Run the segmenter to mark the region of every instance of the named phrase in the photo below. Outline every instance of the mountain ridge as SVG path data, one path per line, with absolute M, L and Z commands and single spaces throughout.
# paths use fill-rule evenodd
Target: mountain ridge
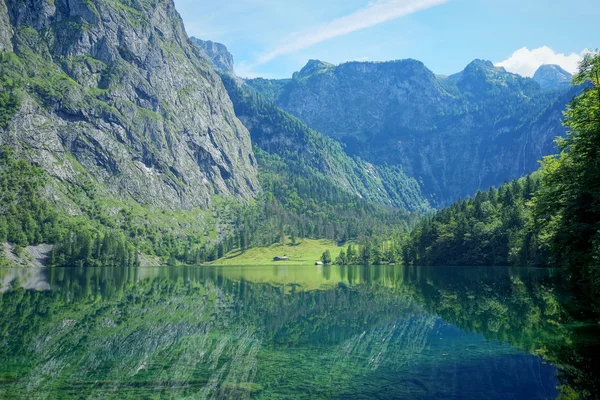
M 401 168 L 377 167 L 362 160 L 348 156 L 343 149 L 343 145 L 312 129 L 295 117 L 287 113 L 229 74 L 224 74 L 223 81 L 233 102 L 236 114 L 250 131 L 254 146 L 269 155 L 285 161 L 290 169 L 296 172 L 298 179 L 308 179 L 314 175 L 321 175 L 330 179 L 332 184 L 349 193 L 369 201 L 410 211 L 428 211 L 430 207 L 423 195 L 417 182 L 404 174 Z M 265 164 L 267 157 L 258 157 L 260 167 L 264 169 L 271 168 Z
M 532 79 L 513 74 L 487 60 L 475 60 L 467 65 L 463 71 L 445 78 L 437 76 L 420 61 L 407 59 L 383 62 L 349 62 L 321 69 L 312 74 L 294 75 L 291 80 L 250 79 L 245 82 L 263 93 L 284 110 L 294 115 L 312 128 L 345 144 L 346 152 L 375 164 L 401 165 L 405 172 L 419 181 L 426 195 L 433 199 L 433 206 L 443 206 L 457 199 L 536 170 L 538 159 L 554 151 L 553 138 L 566 134 L 558 113 L 549 110 L 563 110 L 566 103 L 564 95 L 571 96 L 577 90 L 568 88 L 552 93 L 546 91 Z M 533 137 L 524 127 L 529 127 L 537 133 Z M 313 61 L 306 65 L 317 65 L 320 61 Z M 542 116 L 550 117 L 551 121 L 542 120 Z

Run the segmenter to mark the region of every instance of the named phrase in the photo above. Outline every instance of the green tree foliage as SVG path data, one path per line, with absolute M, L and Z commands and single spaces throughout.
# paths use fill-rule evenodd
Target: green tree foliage
M 16 112 L 20 104 L 21 98 L 18 88 L 19 84 L 18 79 L 15 75 L 9 68 L 5 68 L 11 55 L 4 53 L 0 53 L 0 129 L 5 128 L 9 120 Z
M 8 241 L 13 243 L 18 247 L 25 247 L 29 245 L 35 245 L 45 241 L 54 241 L 59 234 L 58 229 L 59 225 L 57 215 L 47 202 L 40 197 L 38 191 L 43 185 L 43 171 L 22 160 L 17 162 L 14 158 L 9 147 L 1 147 L 0 152 L 0 242 Z
M 97 266 L 120 267 L 139 266 L 140 262 L 138 253 L 135 249 L 125 238 L 121 232 L 111 231 L 93 236 L 89 231 L 83 230 L 72 231 L 65 235 L 56 243 L 51 255 L 51 262 L 55 265 L 63 265 L 85 267 Z
M 96 265 L 113 266 L 127 266 L 140 265 L 137 253 L 121 232 L 111 231 L 101 234 L 89 224 L 83 224 L 79 221 L 71 221 L 68 217 L 57 212 L 53 206 L 40 195 L 40 190 L 44 185 L 44 171 L 24 161 L 15 159 L 10 148 L 4 146 L 0 151 L 0 242 L 8 241 L 15 245 L 18 254 L 23 247 L 45 243 L 55 244 L 50 256 L 49 264 L 63 266 L 92 266 Z
M 404 249 L 405 261 L 418 265 L 524 265 L 565 267 L 576 280 L 597 293 L 600 276 L 600 56 L 588 54 L 580 64 L 579 72 L 574 78 L 574 83 L 583 86 L 583 92 L 573 100 L 565 114 L 565 123 L 570 129 L 567 138 L 557 140 L 561 150 L 560 155 L 545 157 L 541 172 L 485 192 L 480 192 L 472 199 L 462 200 L 424 220 L 414 229 Z
M 461 200 L 421 221 L 412 232 L 403 252 L 406 262 L 418 265 L 545 265 L 547 258 L 538 243 L 531 207 L 531 198 L 540 185 L 540 176 L 534 175 L 504 185 L 497 189 L 493 188 L 485 192 L 478 192 L 473 199 Z
M 405 231 L 416 222 L 418 215 L 400 210 L 382 206 L 360 198 L 339 188 L 328 177 L 306 170 L 306 174 L 298 172 L 293 164 L 276 155 L 266 153 L 258 147 L 254 150 L 260 166 L 259 176 L 264 193 L 256 204 L 240 209 L 234 224 L 239 233 L 231 241 L 232 247 L 226 250 L 238 248 L 244 250 L 250 247 L 263 246 L 281 242 L 286 235 L 295 240 L 303 238 L 324 238 L 334 240 L 341 243 L 366 237 L 379 236 L 390 236 L 396 231 Z
M 574 83 L 584 85 L 583 93 L 574 99 L 565 115 L 565 123 L 569 130 L 567 138 L 557 140 L 562 153 L 557 156 L 551 156 L 544 159 L 542 169 L 542 187 L 535 199 L 535 216 L 540 226 L 540 236 L 543 240 L 543 244 L 552 254 L 550 259 L 553 265 L 566 267 L 578 277 L 600 283 L 600 55 L 587 54 L 581 63 L 578 74 L 574 77 Z
M 363 238 L 361 244 L 356 246 L 349 244 L 346 250 L 341 250 L 339 255 L 335 259 L 334 263 L 338 265 L 369 265 L 394 264 L 402 262 L 402 244 L 405 240 L 406 232 L 402 232 L 394 235 L 390 240 L 381 236 L 367 238 Z
M 332 261 L 331 255 L 329 250 L 327 250 L 322 254 L 321 259 L 321 261 L 325 264 L 330 264 Z

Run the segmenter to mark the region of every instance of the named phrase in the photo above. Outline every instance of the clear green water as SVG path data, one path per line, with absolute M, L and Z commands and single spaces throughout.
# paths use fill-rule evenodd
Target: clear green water
M 584 391 L 594 397 L 597 368 L 593 353 L 597 344 L 597 326 L 575 320 L 555 282 L 560 282 L 557 271 L 536 269 L 476 268 L 426 268 L 387 266 L 353 267 L 293 267 L 278 265 L 270 267 L 193 267 L 141 269 L 0 269 L 0 398 L 41 399 L 71 398 L 306 399 L 483 399 L 549 399 Z

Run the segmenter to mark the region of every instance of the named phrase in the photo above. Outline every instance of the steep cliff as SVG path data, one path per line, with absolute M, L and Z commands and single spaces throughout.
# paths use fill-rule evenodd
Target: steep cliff
M 356 155 L 376 165 L 401 165 L 407 175 L 416 178 L 433 205 L 442 206 L 458 198 L 535 170 L 539 158 L 554 151 L 553 138 L 566 133 L 561 124 L 562 110 L 576 89 L 565 89 L 551 92 L 545 91 L 534 80 L 509 73 L 488 61 L 476 60 L 459 73 L 446 78 L 436 76 L 419 61 L 408 60 L 377 63 L 351 62 L 335 66 L 313 59 L 289 81 L 248 80 L 247 84 L 262 92 L 286 111 L 296 116 L 312 128 L 344 143 L 349 154 Z
M 0 144 L 15 147 L 19 155 L 42 167 L 61 186 L 84 186 L 92 184 L 107 196 L 170 209 L 206 208 L 214 195 L 234 196 L 242 200 L 251 199 L 258 191 L 255 162 L 248 132 L 236 117 L 226 90 L 198 47 L 188 40 L 182 21 L 171 0 L 100 0 L 92 2 L 84 0 L 1 0 L 0 5 L 0 47 L 2 62 L 0 69 L 0 85 L 8 95 L 5 100 L 12 107 L 3 107 L 4 124 L 0 118 Z

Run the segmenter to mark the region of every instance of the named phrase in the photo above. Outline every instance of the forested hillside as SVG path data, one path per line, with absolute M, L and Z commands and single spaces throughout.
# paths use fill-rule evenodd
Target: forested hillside
M 406 262 L 416 265 L 446 265 L 455 266 L 478 265 L 516 265 L 547 266 L 548 254 L 543 248 L 535 231 L 532 203 L 533 196 L 539 191 L 541 178 L 536 174 L 483 192 L 477 192 L 473 198 L 459 201 L 427 218 L 416 226 L 405 249 Z
M 0 150 L 0 203 L 3 207 L 0 211 L 0 243 L 9 242 L 14 244 L 18 256 L 24 247 L 44 243 L 56 243 L 48 261 L 52 265 L 68 265 L 89 266 L 98 263 L 109 266 L 127 266 L 140 265 L 135 247 L 125 239 L 124 231 L 111 230 L 109 220 L 94 220 L 78 217 L 70 217 L 60 213 L 55 205 L 44 199 L 44 181 L 48 177 L 42 169 L 33 166 L 22 160 L 16 161 L 11 149 L 3 146 Z M 0 266 L 5 266 L 7 262 L 3 244 L 0 248 Z M 98 226 L 105 228 L 97 231 Z
M 569 130 L 567 137 L 558 139 L 560 154 L 545 157 L 539 173 L 485 192 L 478 192 L 472 199 L 460 201 L 424 220 L 414 229 L 405 247 L 406 261 L 418 265 L 523 265 L 565 267 L 576 281 L 584 282 L 596 294 L 600 278 L 600 55 L 587 55 L 580 65 L 580 70 L 573 80 L 577 84 L 586 85 L 583 93 L 575 98 L 565 114 L 565 123 Z
M 256 152 L 261 152 L 262 156 L 258 157 L 259 167 L 272 173 L 280 172 L 287 183 L 291 179 L 302 179 L 315 182 L 323 180 L 327 185 L 370 201 L 410 211 L 425 211 L 429 209 L 429 204 L 422 194 L 418 183 L 412 178 L 406 176 L 401 167 L 374 166 L 359 159 L 350 157 L 345 153 L 341 144 L 313 130 L 296 118 L 280 109 L 250 87 L 239 83 L 234 77 L 228 74 L 222 74 L 222 78 L 234 105 L 236 115 L 248 129 Z M 311 196 L 312 191 L 305 194 Z M 318 196 L 315 201 L 320 201 Z

